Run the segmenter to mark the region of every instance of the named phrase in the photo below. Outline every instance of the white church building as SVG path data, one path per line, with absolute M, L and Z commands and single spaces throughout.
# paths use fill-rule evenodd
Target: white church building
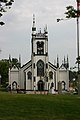
M 65 57 L 63 62 L 60 67 L 59 63 L 59 59 L 57 56 L 56 65 L 52 65 L 54 64 L 49 62 L 48 45 L 48 36 L 47 25 L 44 29 L 44 31 L 43 33 L 40 29 L 38 32 L 36 31 L 35 20 L 35 16 L 33 16 L 32 34 L 31 43 L 32 52 L 31 53 L 31 60 L 24 65 L 17 68 L 18 67 L 14 65 L 13 67 L 9 68 L 9 85 L 11 86 L 11 90 L 15 90 L 19 88 L 21 90 L 23 90 L 27 92 L 25 93 L 29 92 L 46 91 L 52 93 L 52 94 L 56 92 L 60 89 L 63 91 L 68 91 L 69 89 L 69 68 L 68 55 L 66 60 L 65 61 Z M 19 61 L 20 63 L 20 58 Z

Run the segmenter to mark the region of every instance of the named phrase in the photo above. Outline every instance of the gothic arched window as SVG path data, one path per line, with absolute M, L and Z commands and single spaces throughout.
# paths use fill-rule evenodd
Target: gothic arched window
M 53 79 L 53 72 L 51 70 L 49 73 L 49 78 L 52 79 Z
M 37 54 L 41 55 L 44 54 L 44 42 L 43 41 L 41 42 L 38 41 L 37 44 Z
M 27 73 L 28 79 L 30 79 L 31 81 L 32 77 L 32 73 L 30 71 Z
M 37 76 L 44 76 L 44 62 L 41 60 L 40 59 L 37 63 Z

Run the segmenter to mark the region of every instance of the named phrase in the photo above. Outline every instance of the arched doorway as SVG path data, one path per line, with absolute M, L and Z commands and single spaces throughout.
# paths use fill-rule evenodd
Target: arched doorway
M 38 91 L 44 91 L 44 82 L 41 80 L 39 80 L 38 85 Z
M 62 90 L 65 90 L 65 86 L 66 84 L 63 80 L 62 82 Z
M 15 80 L 12 84 L 12 89 L 15 90 L 17 89 L 17 82 Z

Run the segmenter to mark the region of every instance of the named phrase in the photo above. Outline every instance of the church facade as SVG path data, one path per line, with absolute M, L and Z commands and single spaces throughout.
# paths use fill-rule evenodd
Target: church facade
M 27 63 L 21 67 L 21 65 L 18 69 L 14 64 L 14 66 L 9 68 L 9 85 L 11 86 L 11 90 L 16 90 L 18 88 L 27 92 L 36 91 L 47 91 L 53 94 L 54 93 L 58 91 L 60 89 L 65 91 L 67 90 L 68 92 L 69 88 L 69 67 L 68 56 L 66 62 L 64 57 L 64 61 L 60 67 L 59 64 L 59 59 L 57 56 L 57 64 L 55 65 L 49 62 L 48 45 L 48 35 L 47 26 L 45 26 L 44 31 L 43 33 L 40 29 L 38 32 L 36 31 L 35 20 L 35 16 L 33 16 L 32 34 L 31 43 L 32 49 L 31 56 L 31 60 Z M 19 58 L 19 62 L 20 64 L 20 60 Z

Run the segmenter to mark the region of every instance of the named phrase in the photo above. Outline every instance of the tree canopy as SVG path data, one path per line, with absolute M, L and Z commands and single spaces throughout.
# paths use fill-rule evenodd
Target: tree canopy
M 12 2 L 13 4 L 14 0 L 0 0 L 0 17 L 4 16 L 3 15 L 3 13 L 7 12 L 7 9 L 10 9 L 12 5 Z M 2 21 L 0 21 L 0 25 L 4 25 L 5 23 Z
M 8 79 L 9 67 L 11 68 L 15 65 L 18 69 L 20 66 L 20 62 L 19 64 L 18 59 L 14 58 L 13 57 L 11 61 L 8 59 L 4 59 L 0 60 L 0 71 L 1 79 L 1 83 L 2 85 L 6 85 L 6 82 L 8 82 Z
M 67 6 L 66 8 L 67 12 L 65 12 L 66 16 L 66 18 L 76 18 L 77 16 L 77 10 L 72 6 Z
M 6 60 L 0 60 L 0 71 L 1 79 L 1 83 L 2 85 L 6 84 L 7 80 L 8 82 L 8 77 L 9 65 L 9 61 L 5 59 Z

